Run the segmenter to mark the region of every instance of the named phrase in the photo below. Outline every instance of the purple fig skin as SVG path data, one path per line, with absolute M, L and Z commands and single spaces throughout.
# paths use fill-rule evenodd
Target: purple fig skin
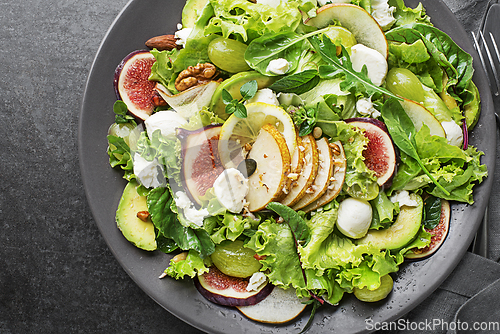
M 357 122 L 365 122 L 373 124 L 377 126 L 383 130 L 387 133 L 388 133 L 388 130 L 385 124 L 381 121 L 377 119 L 366 117 L 353 117 L 355 118 L 351 118 L 344 120 L 346 123 Z
M 118 65 L 115 70 L 114 74 L 114 78 L 113 82 L 115 93 L 117 99 L 121 99 L 121 98 L 118 87 L 118 83 L 121 72 L 126 63 L 132 58 L 136 55 L 143 53 L 151 53 L 147 50 L 137 50 L 128 54 Z
M 258 303 L 267 297 L 274 289 L 274 285 L 268 283 L 259 291 L 255 294 L 247 298 L 241 298 L 229 297 L 211 292 L 204 288 L 197 276 L 196 276 L 193 280 L 195 286 L 202 296 L 211 302 L 219 305 L 228 306 L 247 306 L 254 305 Z
M 206 131 L 216 130 L 218 135 L 223 124 L 211 124 L 202 128 L 194 130 L 187 130 L 181 128 L 177 129 L 177 136 L 181 143 L 181 176 L 181 180 L 184 190 L 191 201 L 198 209 L 200 206 L 199 201 L 193 194 L 188 185 L 186 181 L 190 176 L 186 175 L 186 171 L 187 167 L 185 166 L 186 160 L 186 153 L 189 148 L 189 141 L 190 137 L 201 134 Z M 212 135 L 206 136 L 208 140 L 216 134 Z
M 426 248 L 422 252 L 409 254 L 404 257 L 411 261 L 417 261 L 425 259 L 431 256 L 439 249 L 446 239 L 449 231 L 450 215 L 450 206 L 448 201 L 442 200 L 441 217 L 440 223 L 432 230 L 428 230 L 426 231 L 432 234 L 436 234 L 431 238 L 431 244 Z

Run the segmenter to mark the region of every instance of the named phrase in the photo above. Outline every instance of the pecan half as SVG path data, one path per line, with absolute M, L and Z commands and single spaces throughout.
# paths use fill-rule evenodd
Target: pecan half
M 183 48 L 181 47 L 183 46 L 176 44 L 177 38 L 176 40 L 175 35 L 160 35 L 162 36 L 157 36 L 150 39 L 145 42 L 145 45 L 150 48 L 153 49 L 155 48 L 160 51 L 167 50 L 171 50 L 175 48 L 179 49 Z

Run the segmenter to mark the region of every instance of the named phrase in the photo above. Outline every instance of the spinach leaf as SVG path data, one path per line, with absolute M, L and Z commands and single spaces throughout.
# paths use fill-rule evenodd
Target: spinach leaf
M 441 216 L 441 199 L 433 196 L 429 196 L 424 202 L 424 218 L 422 223 L 426 229 L 430 230 L 434 228 L 439 224 Z
M 188 227 L 182 225 L 178 219 L 176 213 L 171 209 L 175 202 L 168 187 L 159 187 L 150 191 L 147 197 L 147 204 L 151 219 L 155 227 L 164 238 L 172 239 L 181 249 L 186 250 L 193 249 L 199 252 L 202 257 L 208 256 L 214 251 L 215 246 L 207 232 L 203 229 L 195 229 Z
M 303 50 L 307 48 L 307 39 L 312 36 L 322 33 L 329 28 L 325 28 L 302 35 L 292 32 L 268 33 L 252 41 L 248 46 L 244 57 L 249 66 L 262 74 L 269 76 L 276 76 L 276 74 L 267 70 L 268 66 L 271 61 L 277 59 L 282 58 L 288 61 L 290 65 L 289 71 L 292 71 L 296 68 Z
M 309 229 L 307 225 L 305 220 L 300 216 L 298 212 L 289 207 L 277 202 L 271 202 L 265 207 L 273 211 L 283 218 L 290 228 L 295 239 L 296 243 L 301 242 L 306 242 L 309 238 Z
M 425 44 L 430 55 L 446 73 L 448 77 L 448 81 L 446 85 L 446 89 L 452 96 L 457 98 L 465 104 L 469 103 L 474 97 L 468 89 L 474 70 L 472 64 L 473 61 L 472 56 L 460 48 L 448 35 L 436 28 L 425 24 L 417 23 L 412 24 L 406 25 L 392 30 L 386 33 L 388 41 L 392 42 L 412 44 L 420 40 Z
M 346 49 L 342 46 L 342 51 L 340 59 L 336 57 L 336 45 L 328 38 L 324 38 L 322 39 L 317 36 L 313 36 L 308 39 L 315 49 L 329 65 L 321 65 L 319 68 L 319 74 L 322 79 L 334 79 L 343 76 L 343 81 L 340 86 L 341 90 L 354 92 L 366 92 L 367 95 L 372 95 L 376 93 L 386 94 L 391 97 L 401 100 L 401 99 L 384 88 L 374 85 L 368 77 L 366 66 L 364 66 L 361 72 L 358 72 L 353 69 L 349 54 Z
M 383 105 L 381 114 L 392 138 L 394 142 L 399 148 L 399 149 L 412 158 L 416 160 L 420 167 L 436 186 L 447 195 L 450 195 L 449 191 L 443 188 L 429 172 L 418 155 L 417 149 L 417 145 L 415 140 L 416 130 L 411 120 L 408 116 L 399 102 L 395 98 L 390 98 Z
M 319 75 L 317 71 L 311 69 L 289 75 L 278 80 L 272 84 L 269 88 L 276 92 L 289 93 L 294 93 L 298 95 L 302 94 L 308 91 L 317 86 L 320 81 Z

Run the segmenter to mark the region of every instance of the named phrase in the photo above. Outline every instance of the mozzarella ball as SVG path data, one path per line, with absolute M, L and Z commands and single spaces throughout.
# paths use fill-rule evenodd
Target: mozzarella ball
M 338 213 L 337 226 L 340 232 L 349 237 L 354 239 L 358 239 L 366 235 L 371 224 L 372 218 L 372 207 L 367 201 L 353 198 L 348 198 L 343 201 L 340 204 Z

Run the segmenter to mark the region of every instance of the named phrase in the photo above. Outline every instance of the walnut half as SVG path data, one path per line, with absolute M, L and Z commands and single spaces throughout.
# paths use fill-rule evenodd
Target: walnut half
M 211 80 L 218 75 L 218 71 L 214 65 L 210 63 L 206 63 L 202 64 L 200 63 L 195 66 L 190 66 L 179 74 L 179 75 L 175 81 L 175 88 L 179 91 L 183 91 L 189 88 L 197 85 L 206 83 Z

